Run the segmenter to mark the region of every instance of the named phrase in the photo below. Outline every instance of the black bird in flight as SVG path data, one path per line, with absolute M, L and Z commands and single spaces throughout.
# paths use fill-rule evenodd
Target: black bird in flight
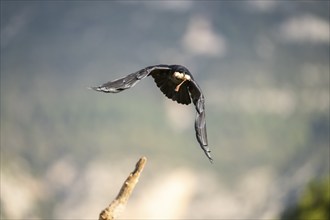
M 181 104 L 189 105 L 192 101 L 194 104 L 197 112 L 195 122 L 196 137 L 201 147 L 210 161 L 211 162 L 213 161 L 211 157 L 207 139 L 205 115 L 204 98 L 202 91 L 187 68 L 180 65 L 166 65 L 162 64 L 147 67 L 136 72 L 130 74 L 125 77 L 112 81 L 106 83 L 96 87 L 91 87 L 91 89 L 102 92 L 109 93 L 117 93 L 130 88 L 146 77 L 151 75 L 159 88 L 168 98 Z

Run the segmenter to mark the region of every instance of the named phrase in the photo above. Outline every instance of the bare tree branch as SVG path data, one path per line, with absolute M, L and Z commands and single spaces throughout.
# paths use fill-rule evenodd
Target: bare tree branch
M 142 172 L 147 160 L 146 157 L 141 157 L 137 163 L 135 168 L 133 172 L 131 173 L 125 181 L 121 188 L 119 193 L 115 199 L 111 202 L 109 206 L 102 211 L 99 216 L 99 220 L 111 220 L 116 218 L 120 215 L 119 214 L 123 212 L 130 196 L 134 189 L 134 188 L 138 181 L 139 177 L 141 173 Z

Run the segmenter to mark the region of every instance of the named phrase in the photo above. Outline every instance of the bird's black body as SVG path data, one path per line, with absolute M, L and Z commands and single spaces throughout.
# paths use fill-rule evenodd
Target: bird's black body
M 181 104 L 187 104 L 187 105 L 191 103 L 191 100 L 188 89 L 188 85 L 184 82 L 177 93 L 175 90 L 176 86 L 181 83 L 182 80 L 176 79 L 173 75 L 174 72 L 183 72 L 188 75 L 192 78 L 192 76 L 188 70 L 185 67 L 177 65 L 172 65 L 170 69 L 166 71 L 162 70 L 163 71 L 155 71 L 150 75 L 153 77 L 156 84 L 160 89 L 168 98 Z
M 93 90 L 109 93 L 117 93 L 132 87 L 142 79 L 150 75 L 153 77 L 156 84 L 165 95 L 170 99 L 179 103 L 189 105 L 192 101 L 195 106 L 197 112 L 195 122 L 196 137 L 201 147 L 211 162 L 212 160 L 208 146 L 205 116 L 204 97 L 200 88 L 187 68 L 180 65 L 166 65 L 162 64 L 147 67 L 136 72 L 130 74 L 123 78 L 108 82 L 97 87 L 92 87 Z

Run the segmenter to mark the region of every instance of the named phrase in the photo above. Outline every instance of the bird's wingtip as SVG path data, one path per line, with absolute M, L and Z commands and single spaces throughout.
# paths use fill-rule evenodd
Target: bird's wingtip
M 211 164 L 213 164 L 213 158 L 212 158 L 210 153 L 212 152 L 210 150 L 206 150 L 205 153 Z
M 87 87 L 87 89 L 97 91 L 99 91 L 99 87 Z

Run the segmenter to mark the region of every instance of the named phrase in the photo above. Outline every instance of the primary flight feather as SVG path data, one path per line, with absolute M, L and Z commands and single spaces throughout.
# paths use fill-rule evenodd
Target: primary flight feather
M 94 90 L 107 93 L 117 93 L 130 88 L 147 76 L 152 76 L 157 86 L 168 98 L 179 103 L 189 105 L 192 101 L 195 106 L 197 112 L 195 122 L 196 137 L 201 147 L 211 163 L 213 161 L 208 146 L 206 128 L 204 98 L 202 91 L 187 68 L 180 65 L 166 65 L 162 64 L 147 67 L 136 72 L 130 74 L 125 77 L 112 81 L 106 83 L 96 87 L 90 87 Z

